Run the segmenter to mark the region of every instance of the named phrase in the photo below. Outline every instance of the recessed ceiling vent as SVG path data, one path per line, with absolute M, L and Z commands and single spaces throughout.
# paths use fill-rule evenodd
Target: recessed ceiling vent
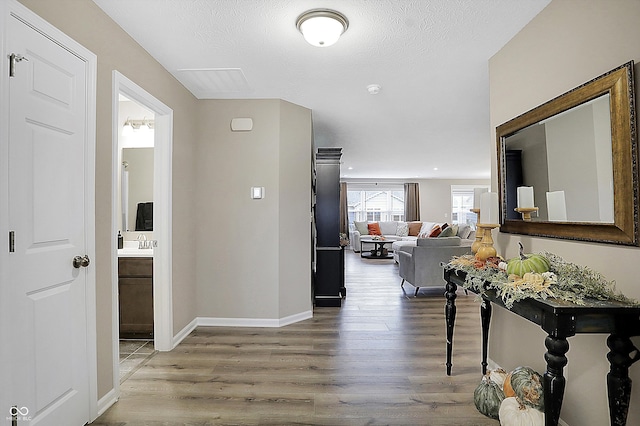
M 209 68 L 205 69 L 181 69 L 177 70 L 179 81 L 199 99 L 204 99 L 220 97 L 224 95 L 247 93 L 252 91 L 244 75 L 243 71 L 239 68 Z

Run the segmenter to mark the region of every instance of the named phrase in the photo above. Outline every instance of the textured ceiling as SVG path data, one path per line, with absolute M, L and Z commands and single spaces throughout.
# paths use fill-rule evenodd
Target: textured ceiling
M 204 0 L 93 0 L 115 21 L 197 97 L 219 99 L 246 98 L 280 98 L 313 110 L 315 142 L 317 146 L 343 147 L 342 175 L 351 178 L 489 178 L 491 158 L 489 116 L 488 59 L 548 4 L 549 0 Z M 338 10 L 349 19 L 349 28 L 335 45 L 324 49 L 308 45 L 295 27 L 296 19 L 304 11 L 320 7 Z M 366 86 L 376 83 L 382 87 L 379 94 L 370 96 Z M 214 72 L 193 72 L 200 69 L 218 69 Z

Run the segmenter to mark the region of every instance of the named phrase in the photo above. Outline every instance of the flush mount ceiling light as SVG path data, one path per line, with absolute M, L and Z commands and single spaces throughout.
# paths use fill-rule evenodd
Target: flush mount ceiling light
M 347 18 L 339 12 L 328 9 L 314 9 L 306 12 L 299 16 L 296 23 L 297 28 L 303 35 L 306 41 L 312 45 L 318 47 L 327 47 L 332 45 L 337 42 L 339 38 L 347 29 L 349 25 Z

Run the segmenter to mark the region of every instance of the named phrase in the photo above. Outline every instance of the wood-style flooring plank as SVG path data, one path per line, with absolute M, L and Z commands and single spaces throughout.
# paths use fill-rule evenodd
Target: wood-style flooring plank
M 366 260 L 349 251 L 346 255 L 346 280 L 347 294 L 342 307 L 315 308 L 311 319 L 279 328 L 199 327 L 171 352 L 158 353 L 121 385 L 121 399 L 92 424 L 101 426 L 242 425 L 424 425 L 440 426 L 459 425 L 497 426 L 498 422 L 479 414 L 473 405 L 473 392 L 480 379 L 480 335 L 479 304 L 473 295 L 458 293 L 453 376 L 446 376 L 445 357 L 444 288 L 422 288 L 416 298 L 410 283 L 401 288 L 397 265 L 391 260 Z

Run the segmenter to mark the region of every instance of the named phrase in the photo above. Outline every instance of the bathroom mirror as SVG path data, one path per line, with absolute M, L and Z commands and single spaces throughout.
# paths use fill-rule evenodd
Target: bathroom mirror
M 122 148 L 122 157 L 124 172 L 122 182 L 122 205 L 126 206 L 123 210 L 124 229 L 128 231 L 153 231 L 153 186 L 154 148 L 144 147 L 138 147 L 134 148 Z
M 630 245 L 638 245 L 638 180 L 633 77 L 633 62 L 629 62 L 497 127 L 498 185 L 500 204 L 500 232 Z M 532 187 L 534 204 L 539 210 L 528 220 L 524 220 L 522 214 L 514 210 L 518 205 L 518 187 Z

